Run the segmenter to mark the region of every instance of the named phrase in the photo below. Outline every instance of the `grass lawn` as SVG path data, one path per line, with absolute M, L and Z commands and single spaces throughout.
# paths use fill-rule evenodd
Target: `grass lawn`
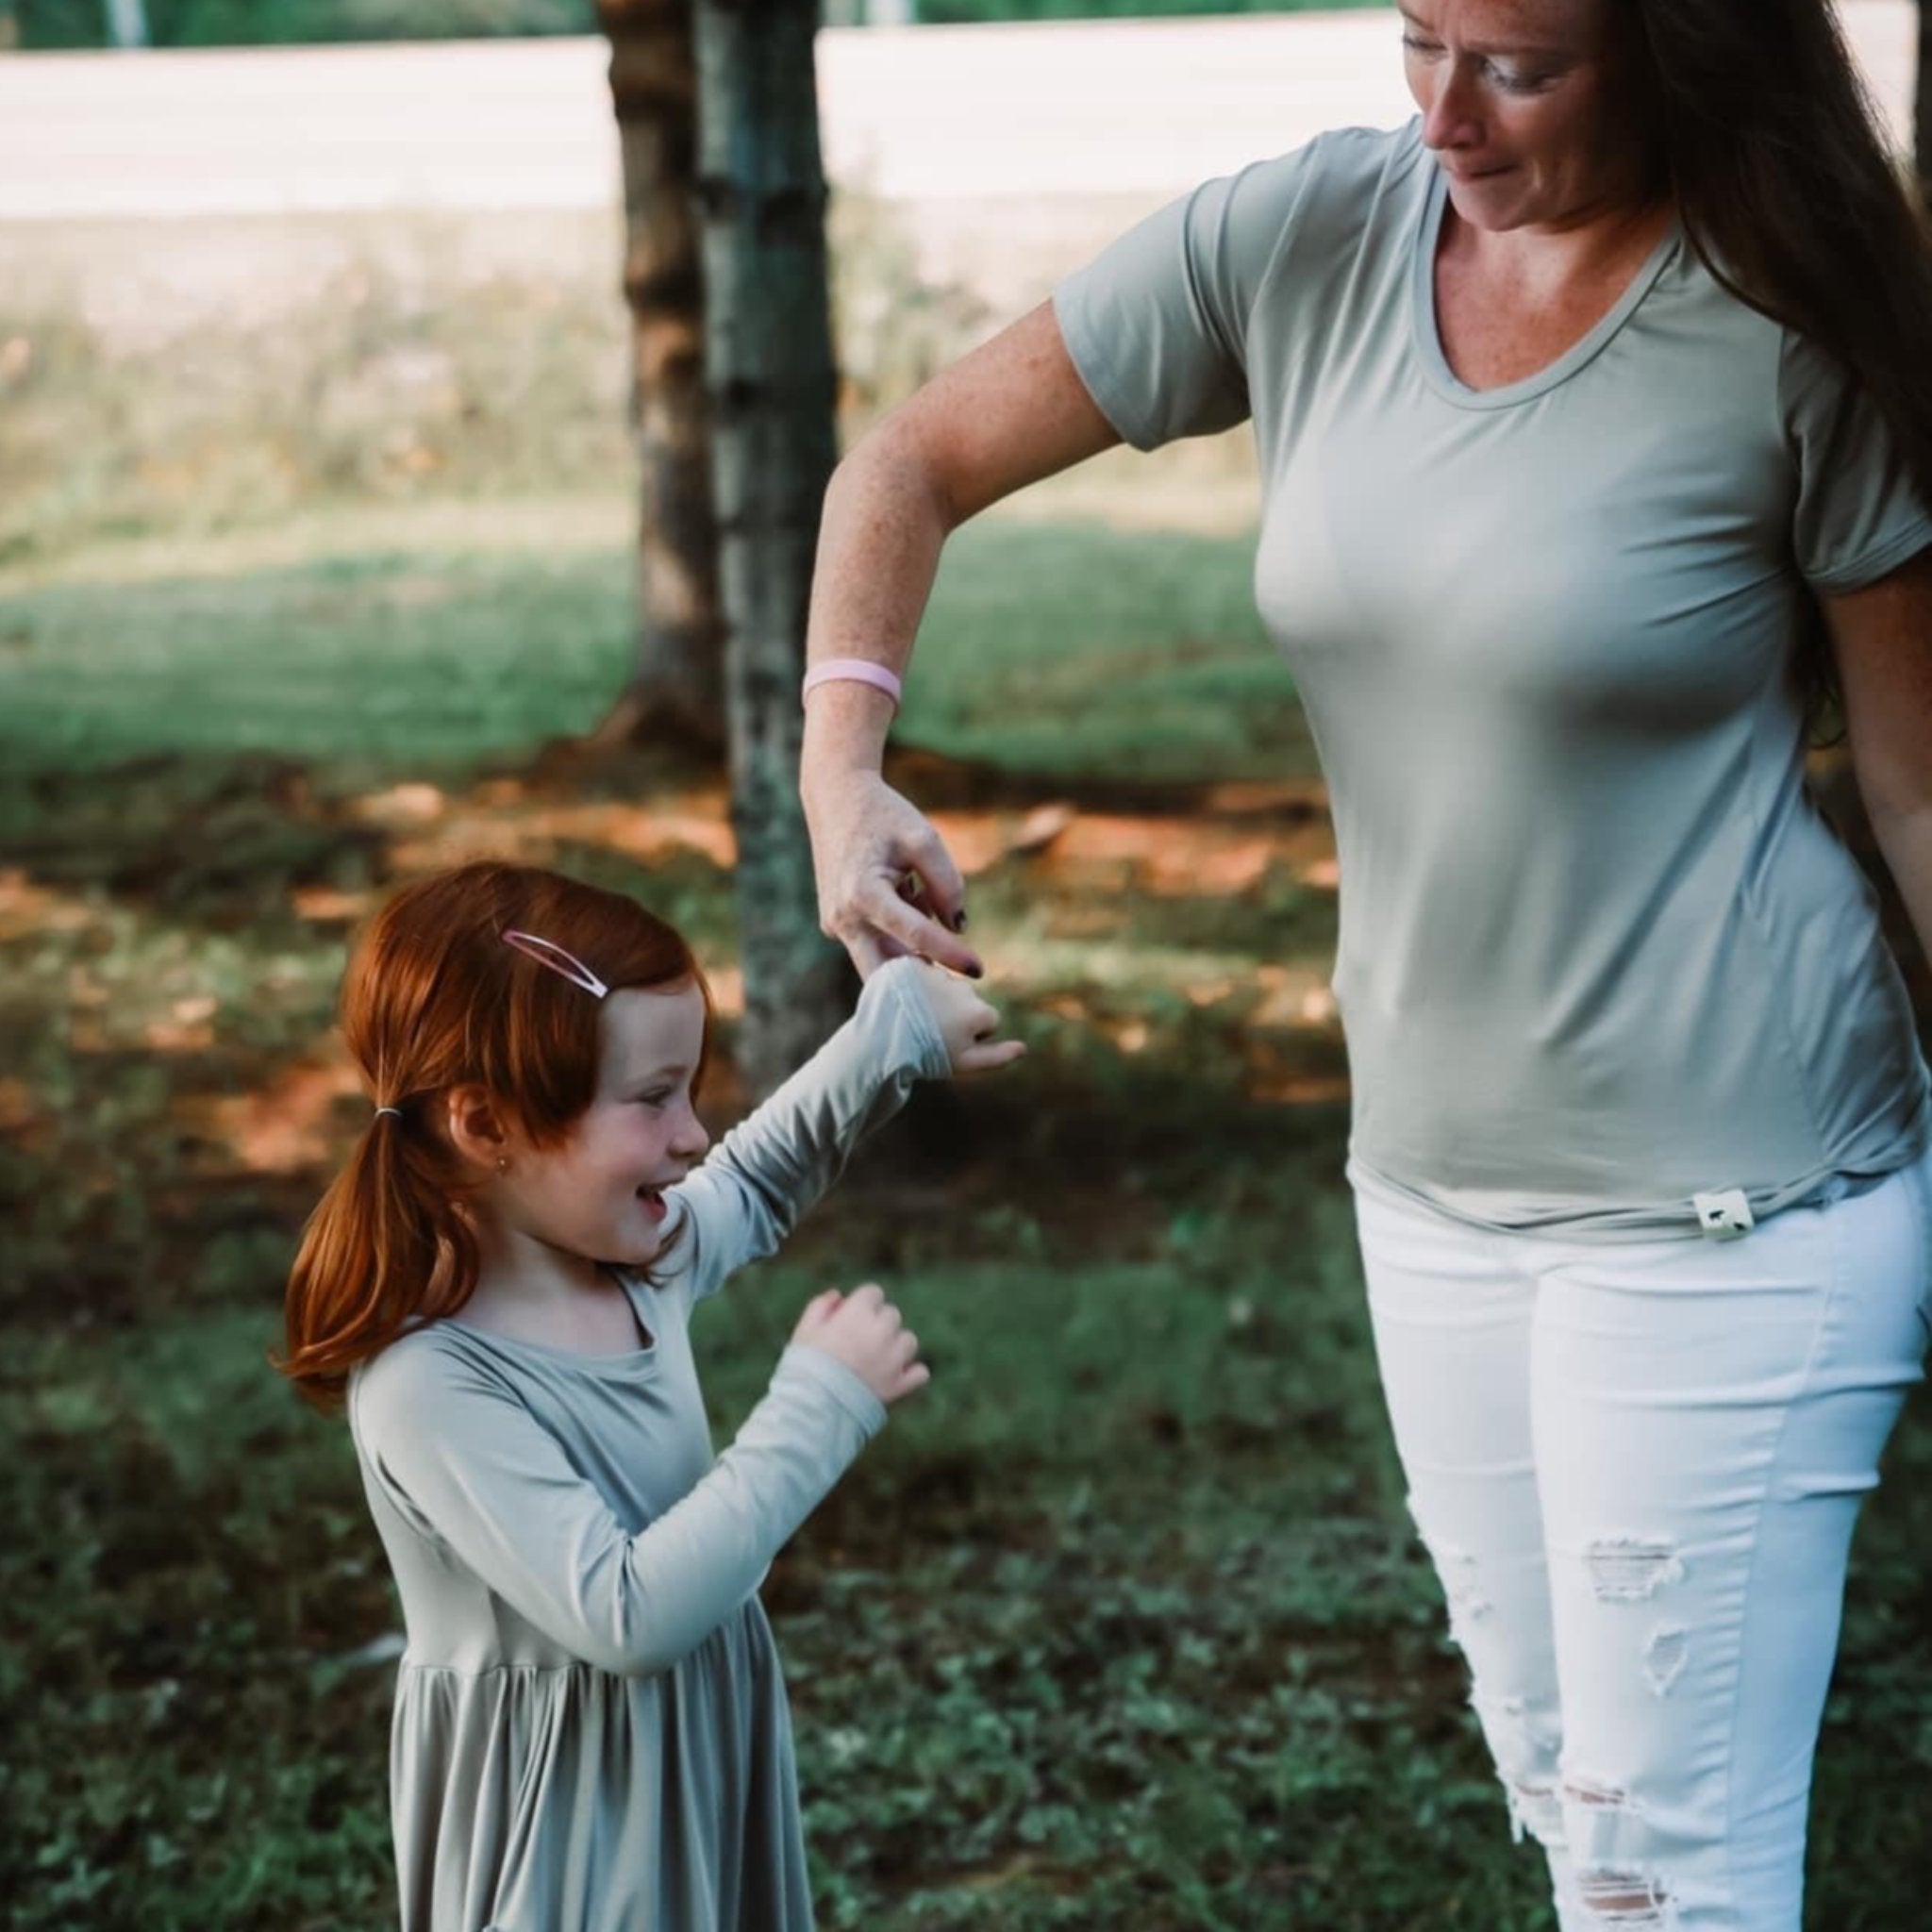
M 824 1284 L 886 1279 L 926 1341 L 936 1374 L 777 1563 L 766 1591 L 791 1681 L 820 1910 L 827 1926 L 1525 1932 L 1553 1925 L 1530 1854 L 1512 1848 L 1379 1414 L 1341 1174 L 1346 1086 L 1325 977 L 1333 938 L 1333 861 L 1299 711 L 1251 615 L 1248 547 L 1181 477 L 1190 527 L 1159 536 L 1109 520 L 1079 483 L 965 532 L 947 561 L 901 737 L 1004 772 L 945 795 L 941 821 L 971 870 L 974 930 L 1032 1056 L 1002 1079 L 924 1095 L 781 1258 L 741 1278 L 696 1329 L 720 1441 L 755 1401 L 798 1307 Z M 577 761 L 538 748 L 592 725 L 624 673 L 628 618 L 627 508 L 613 494 L 305 513 L 223 535 L 99 540 L 0 574 L 0 1598 L 8 1608 L 0 1658 L 0 1885 L 20 1932 L 373 1929 L 394 1923 L 384 1781 L 396 1610 L 342 1428 L 308 1414 L 264 1363 L 296 1227 L 364 1110 L 329 1034 L 333 994 L 351 924 L 392 881 L 471 851 L 511 851 L 632 886 L 727 962 L 734 930 L 717 783 L 659 758 Z M 1808 1924 L 1822 1932 L 1909 1932 L 1932 1891 L 1932 1433 L 1922 1403 L 1902 1432 L 1858 1541 L 1843 1652 L 1820 1759 Z M 1022 830 L 1039 806 L 1063 806 L 1061 833 L 1043 846 Z

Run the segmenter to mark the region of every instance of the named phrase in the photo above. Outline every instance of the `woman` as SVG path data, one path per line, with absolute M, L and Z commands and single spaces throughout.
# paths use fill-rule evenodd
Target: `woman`
M 1872 895 L 1804 792 L 1802 747 L 1820 675 L 1836 675 L 1862 794 L 1921 939 L 1932 942 L 1932 268 L 1823 0 L 1405 0 L 1404 60 L 1421 118 L 1393 135 L 1347 130 L 1202 189 L 1128 234 L 1036 311 L 929 385 L 847 458 L 827 495 L 812 617 L 804 774 L 824 920 L 865 971 L 906 949 L 972 971 L 959 876 L 927 823 L 877 776 L 892 700 L 948 530 L 992 500 L 1123 440 L 1142 447 L 1253 419 L 1264 479 L 1257 593 L 1302 691 L 1331 789 L 1343 887 L 1336 981 L 1354 1072 L 1351 1160 L 1376 1342 L 1395 1434 L 1515 1821 L 1545 1848 L 1561 1924 L 1796 1932 L 1806 1807 L 1855 1511 L 1925 1343 L 1932 1108 L 1900 976 L 1879 940 Z

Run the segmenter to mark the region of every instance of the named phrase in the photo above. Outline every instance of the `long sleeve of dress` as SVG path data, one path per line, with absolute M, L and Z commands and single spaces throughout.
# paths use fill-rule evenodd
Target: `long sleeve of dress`
M 490 1365 L 425 1333 L 393 1345 L 356 1379 L 351 1399 L 356 1440 L 388 1501 L 424 1536 L 447 1549 L 534 1627 L 582 1661 L 619 1675 L 645 1676 L 670 1670 L 755 1590 L 774 1557 L 885 1422 L 885 1409 L 858 1376 L 822 1351 L 795 1345 L 786 1349 L 767 1392 L 717 1464 L 665 1513 L 636 1532 L 627 1531 L 600 1491 Z
M 881 967 L 866 984 L 854 1015 L 813 1058 L 727 1136 L 671 1196 L 685 1217 L 675 1280 L 692 1302 L 706 1297 L 738 1268 L 772 1254 L 835 1179 L 863 1137 L 900 1109 L 917 1079 L 945 1077 L 951 1058 L 921 981 L 933 969 L 913 958 L 897 958 Z

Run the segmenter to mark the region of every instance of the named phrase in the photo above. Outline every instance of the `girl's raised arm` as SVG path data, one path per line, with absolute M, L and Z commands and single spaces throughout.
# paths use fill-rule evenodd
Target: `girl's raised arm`
M 901 1108 L 917 1079 L 947 1077 L 953 1067 L 947 1042 L 925 989 L 932 967 L 904 957 L 884 967 L 866 983 L 852 1019 L 767 1101 L 732 1130 L 668 1197 L 687 1219 L 677 1257 L 679 1272 L 669 1284 L 695 1301 L 714 1291 L 732 1272 L 775 1251 L 805 1213 L 833 1183 L 862 1139 Z

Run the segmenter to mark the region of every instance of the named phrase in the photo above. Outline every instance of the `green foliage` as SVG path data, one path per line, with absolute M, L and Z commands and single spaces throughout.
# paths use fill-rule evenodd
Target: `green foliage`
M 236 300 L 194 325 L 158 325 L 135 304 L 102 322 L 90 317 L 55 263 L 0 292 L 0 569 L 50 558 L 91 539 L 285 525 L 291 514 L 329 504 L 400 506 L 482 497 L 627 496 L 635 487 L 626 411 L 630 325 L 617 291 L 622 233 L 608 214 L 503 214 L 485 221 L 460 216 L 321 217 L 293 223 L 242 218 L 207 225 L 195 238 L 211 273 L 228 275 Z M 855 191 L 834 196 L 827 228 L 846 414 L 855 429 L 988 332 L 986 312 L 958 289 L 924 282 L 909 238 L 878 200 Z M 92 242 L 100 255 L 129 255 L 158 275 L 145 242 L 109 225 Z M 492 273 L 473 264 L 508 258 L 528 266 Z
M 233 46 L 588 34 L 597 30 L 593 0 L 146 0 L 150 37 L 157 47 Z M 991 23 L 1047 19 L 1290 12 L 1386 5 L 1389 0 L 916 0 L 919 19 L 929 24 Z M 103 0 L 13 0 L 24 45 L 34 48 L 99 47 L 105 39 Z
M 157 47 L 236 46 L 586 34 L 596 31 L 593 0 L 145 0 L 150 41 Z M 103 0 L 13 0 L 24 46 L 31 48 L 96 47 L 106 42 Z
M 616 848 L 541 829 L 553 806 L 644 814 L 678 774 L 650 766 L 534 781 L 466 777 L 456 757 L 566 729 L 621 648 L 622 502 L 385 518 L 385 550 L 342 554 L 355 523 L 296 525 L 265 575 L 208 539 L 178 548 L 172 579 L 123 545 L 74 554 L 59 583 L 0 591 L 0 840 L 25 877 L 0 892 L 0 1224 L 8 1228 L 0 1374 L 0 1587 L 10 1615 L 0 1681 L 7 1759 L 0 1884 L 20 1932 L 375 1927 L 392 1916 L 384 1781 L 395 1607 L 341 1425 L 305 1413 L 264 1363 L 293 1233 L 361 1106 L 327 1099 L 291 1154 L 229 1140 L 222 1122 L 324 1062 L 344 917 L 313 903 L 383 883 L 410 836 L 509 838 L 647 892 L 721 959 L 732 942 L 728 875 L 691 855 L 641 871 Z M 1244 994 L 1197 1004 L 1202 975 L 1325 963 L 1333 901 L 1274 867 L 1248 888 L 1154 899 L 1014 856 L 975 879 L 975 925 L 1033 1053 L 1013 1075 L 928 1099 L 874 1148 L 789 1251 L 703 1310 L 695 1332 L 721 1440 L 756 1399 L 799 1305 L 826 1281 L 890 1280 L 937 1373 L 779 1561 L 766 1591 L 788 1661 L 822 1923 L 898 1932 L 951 1927 L 1550 1932 L 1534 1858 L 1511 1847 L 1425 1562 L 1408 1537 L 1373 1373 L 1341 1171 L 1343 1108 L 1252 1098 L 1257 1026 Z M 1932 1755 L 1932 1429 L 1912 1415 L 1863 1530 L 1821 1764 L 1810 1925 L 1882 1932 L 1916 1927 L 1932 1866 L 1919 1814 Z M 1055 573 L 1048 530 L 988 525 L 950 617 L 964 654 L 1005 652 L 976 681 L 936 678 L 935 719 L 990 735 L 1010 680 L 1058 639 L 1057 705 L 1091 707 L 1090 774 L 1116 773 L 1145 752 L 1138 722 L 1108 708 L 1112 625 L 1077 625 L 1082 603 L 1108 608 L 1131 547 L 1157 548 L 1175 579 L 1171 655 L 1227 608 L 1217 546 L 1070 527 Z M 314 650 L 298 613 L 323 606 L 331 668 L 280 706 L 260 659 Z M 76 771 L 44 756 L 63 665 L 73 711 Z M 403 808 L 425 775 L 446 788 L 427 820 Z M 1130 644 L 1159 705 L 1156 635 Z M 391 710 L 379 729 L 358 693 L 379 681 Z M 1207 631 L 1230 667 L 1252 643 Z
M 623 553 L 623 507 L 591 501 L 575 507 L 485 503 L 462 516 L 425 513 L 386 519 L 395 550 L 361 517 L 313 525 L 318 545 L 376 540 L 385 549 L 208 577 L 189 568 L 198 552 L 231 560 L 248 555 L 248 543 L 166 548 L 181 574 L 133 586 L 94 576 L 111 554 L 84 549 L 65 561 L 60 581 L 20 591 L 0 605 L 0 692 L 21 769 L 65 769 L 169 751 L 270 751 L 448 762 L 591 729 L 623 681 L 629 645 L 631 569 Z M 1248 548 L 1240 539 L 1191 538 L 1154 551 L 1137 535 L 1088 525 L 1053 532 L 991 521 L 961 542 L 938 593 L 907 725 L 919 741 L 961 756 L 994 756 L 1043 773 L 1074 771 L 1109 744 L 1128 751 L 1141 775 L 1271 775 L 1306 743 L 1291 686 L 1244 606 Z M 1202 640 L 1162 657 L 1163 634 Z
M 551 768 L 538 748 L 591 723 L 623 673 L 629 625 L 630 485 L 614 403 L 622 339 L 591 327 L 591 297 L 505 291 L 474 329 L 377 277 L 361 317 L 336 302 L 262 345 L 228 331 L 120 355 L 59 318 L 25 318 L 33 364 L 0 409 L 9 489 L 0 575 L 0 1890 L 18 1932 L 331 1932 L 394 1923 L 385 1785 L 396 1607 L 341 1425 L 307 1413 L 266 1364 L 295 1232 L 367 1106 L 340 1077 L 330 1012 L 351 921 L 396 876 L 463 850 L 517 850 L 645 893 L 720 964 L 735 943 L 730 877 L 712 853 L 668 838 L 705 776 L 662 759 Z M 1333 1026 L 1282 1015 L 1267 986 L 1320 984 L 1335 940 L 1321 827 L 1291 812 L 1118 799 L 1109 787 L 1310 774 L 1292 691 L 1255 629 L 1245 534 L 1202 513 L 1231 458 L 1135 463 L 1122 493 L 1055 484 L 962 533 L 943 572 L 901 735 L 1008 768 L 951 778 L 983 793 L 973 924 L 1030 1056 L 1001 1079 L 923 1094 L 787 1250 L 701 1311 L 695 1334 L 721 1441 L 755 1401 L 801 1304 L 824 1284 L 887 1280 L 924 1340 L 936 1374 L 778 1560 L 765 1591 L 789 1667 L 821 1923 L 874 1932 L 1133 1927 L 1138 1932 L 1551 1932 L 1535 1858 L 1511 1845 L 1427 1566 L 1409 1536 L 1374 1374 L 1341 1169 L 1345 1125 Z M 1916 1932 L 1932 1878 L 1923 1811 L 1932 1742 L 1932 1425 L 1909 1411 L 1860 1533 L 1819 1772 L 1808 1924 L 1817 1932 Z M 1130 839 L 1116 861 L 1008 849 L 1032 806 L 1066 797 Z M 447 355 L 446 392 L 368 376 L 399 343 Z M 1155 501 L 1171 499 L 1190 535 L 1143 527 Z
M 126 536 L 279 522 L 299 508 L 331 500 L 396 503 L 514 489 L 624 487 L 628 472 L 625 309 L 612 296 L 618 243 L 608 222 L 577 222 L 579 277 L 556 283 L 507 276 L 459 284 L 451 268 L 462 242 L 455 225 L 420 224 L 407 268 L 358 249 L 356 224 L 341 225 L 347 262 L 311 286 L 298 313 L 249 315 L 232 325 L 115 340 L 85 323 L 67 301 L 0 316 L 0 336 L 26 343 L 25 363 L 0 382 L 8 494 L 0 510 L 0 565 L 46 555 L 91 535 Z M 232 230 L 237 252 L 271 244 L 265 225 L 242 222 Z
M 1341 10 L 1391 5 L 1391 0 L 916 0 L 919 20 L 927 24 L 988 24 L 1017 21 L 1224 15 Z

